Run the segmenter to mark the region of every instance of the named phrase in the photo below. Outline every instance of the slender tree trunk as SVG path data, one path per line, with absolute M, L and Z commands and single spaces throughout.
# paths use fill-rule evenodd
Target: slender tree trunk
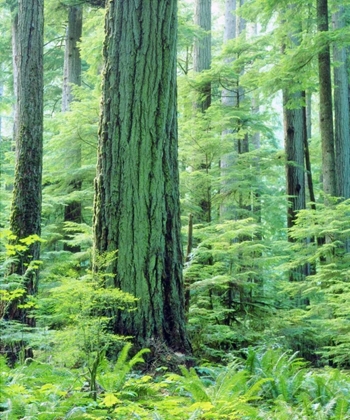
M 309 193 L 310 207 L 314 210 L 316 210 L 316 202 L 313 185 L 311 162 L 309 148 L 309 140 L 311 136 L 311 94 L 307 95 L 303 90 L 302 95 L 304 99 L 303 111 L 304 147 L 306 178 L 305 189 L 308 188 Z M 305 275 L 312 275 L 316 273 L 316 264 L 305 264 Z M 307 239 L 308 242 L 314 242 L 316 238 L 312 237 Z M 305 194 L 305 202 L 306 200 L 306 191 Z
M 286 163 L 285 167 L 286 171 L 286 189 L 288 206 L 287 207 L 287 224 L 288 230 L 294 226 L 298 212 L 306 207 L 305 180 L 305 146 L 307 133 L 305 103 L 305 97 L 304 92 L 299 91 L 295 91 L 295 86 L 287 86 L 283 91 L 284 142 Z M 289 275 L 290 281 L 302 280 L 308 270 L 306 266 L 302 266 L 290 271 Z M 296 48 L 299 43 L 297 35 L 301 32 L 301 28 L 297 28 L 295 32 L 288 35 L 289 40 L 291 44 L 291 48 Z M 296 10 L 296 4 L 289 4 L 290 11 Z M 288 241 L 293 243 L 293 239 L 288 232 Z M 297 307 L 302 302 L 296 302 Z M 283 52 L 285 52 L 285 46 L 283 46 Z
M 195 7 L 194 23 L 200 27 L 204 31 L 206 31 L 205 35 L 195 39 L 193 55 L 193 68 L 195 72 L 199 73 L 205 70 L 209 70 L 211 65 L 211 0 L 196 0 Z M 199 97 L 196 106 L 198 108 L 204 112 L 208 109 L 211 103 L 211 82 L 205 83 L 200 87 Z
M 74 99 L 73 90 L 74 85 L 81 86 L 81 58 L 78 44 L 82 35 L 82 6 L 70 6 L 68 10 L 68 23 L 66 33 L 65 45 L 64 68 L 63 88 L 62 97 L 62 112 L 66 112 L 70 109 L 70 105 Z M 65 163 L 68 174 L 72 173 L 77 169 L 81 167 L 81 145 L 79 139 L 75 139 L 74 143 L 69 147 L 69 155 L 65 159 Z M 64 210 L 64 222 L 70 222 L 81 223 L 82 213 L 82 206 L 81 201 L 74 200 L 67 203 Z M 81 190 L 82 180 L 75 177 L 69 182 L 67 194 Z M 73 252 L 80 252 L 80 246 L 72 246 L 66 243 L 63 249 Z
M 231 217 L 234 212 L 234 208 L 226 203 L 225 197 L 230 191 L 233 179 L 229 175 L 230 168 L 232 168 L 235 162 L 234 152 L 233 128 L 230 128 L 223 131 L 223 139 L 230 142 L 231 151 L 221 156 L 220 162 L 221 178 L 222 178 L 221 185 L 221 194 L 223 197 L 223 202 L 220 206 L 219 214 L 222 221 L 226 218 Z M 225 5 L 225 18 L 224 35 L 223 40 L 224 44 L 236 37 L 236 18 L 235 14 L 236 8 L 236 0 L 226 0 Z M 229 107 L 234 107 L 236 100 L 235 92 L 231 89 L 222 88 L 221 99 L 222 105 Z M 226 59 L 225 62 L 228 66 L 232 62 L 232 59 Z
M 332 100 L 332 89 L 330 63 L 330 49 L 327 43 L 322 49 L 318 55 L 319 79 L 320 113 L 320 127 L 322 147 L 322 161 L 323 183 L 323 189 L 325 193 L 335 197 L 337 192 L 336 183 L 335 158 L 333 121 Z M 328 32 L 328 0 L 317 0 L 317 24 L 319 32 Z
M 82 33 L 82 6 L 70 6 L 68 9 L 68 23 L 66 31 L 65 44 L 64 67 L 62 101 L 62 112 L 66 112 L 70 109 L 70 105 L 74 98 L 72 89 L 74 85 L 81 86 L 81 58 L 78 44 L 81 39 Z
M 295 221 L 298 211 L 306 208 L 305 189 L 304 160 L 305 135 L 306 131 L 305 122 L 303 109 L 301 103 L 298 108 L 290 108 L 289 106 L 292 99 L 301 101 L 302 96 L 301 92 L 290 94 L 286 88 L 283 92 L 284 137 L 286 160 L 286 191 L 288 199 L 287 220 L 287 227 L 290 228 L 295 225 Z M 290 281 L 300 280 L 305 273 L 305 267 L 301 267 L 290 272 Z M 288 241 L 293 241 L 292 237 L 288 236 Z
M 16 132 L 16 160 L 13 199 L 11 211 L 10 224 L 11 231 L 17 237 L 12 242 L 13 246 L 19 244 L 21 240 L 32 235 L 41 235 L 41 202 L 42 198 L 41 191 L 42 166 L 43 128 L 43 0 L 20 0 L 18 4 L 18 28 L 17 59 L 18 73 L 17 96 L 17 112 L 18 118 Z M 12 267 L 12 272 L 22 276 L 27 294 L 34 294 L 37 289 L 38 270 L 32 263 L 40 258 L 40 243 L 36 240 L 25 250 L 17 253 L 17 258 Z M 9 315 L 11 319 L 25 321 L 26 311 L 12 304 Z
M 193 57 L 193 70 L 197 73 L 210 69 L 211 63 L 211 0 L 196 0 L 195 7 L 194 23 L 206 32 L 194 40 Z M 212 211 L 211 194 L 211 185 L 209 171 L 210 171 L 211 163 L 207 154 L 199 165 L 198 169 L 204 173 L 202 180 L 195 188 L 200 192 L 198 204 L 201 210 L 199 218 L 196 222 L 210 222 L 212 218 L 211 211 Z M 198 94 L 197 99 L 194 105 L 195 110 L 203 113 L 211 106 L 211 82 L 201 83 L 198 89 Z
M 304 120 L 303 124 L 305 132 L 304 135 L 304 146 L 305 164 L 307 184 L 309 193 L 309 198 L 311 202 L 311 208 L 316 209 L 315 201 L 316 202 L 313 185 L 311 162 L 309 148 L 309 140 L 311 137 L 311 95 L 306 95 L 306 92 L 301 92 L 304 98 L 305 106 L 303 106 L 303 120 Z
M 289 108 L 291 99 L 297 100 L 301 100 L 302 96 L 301 92 L 294 94 L 290 94 L 286 88 L 283 92 L 284 133 L 286 160 L 286 190 L 288 198 L 288 205 L 287 224 L 288 228 L 294 226 L 297 212 L 302 209 L 305 209 L 305 189 L 304 166 L 304 158 L 305 132 L 303 109 L 301 105 L 297 108 Z
M 117 259 L 110 267 L 114 286 L 139 298 L 137 310 L 132 312 L 117 311 L 115 333 L 133 336 L 136 348 L 150 345 L 154 340 L 160 341 L 171 349 L 187 353 L 191 351 L 185 329 L 184 293 L 182 269 L 183 263 L 179 201 L 179 181 L 177 151 L 176 67 L 177 0 L 148 0 L 137 2 L 110 2 L 106 13 L 104 55 L 105 62 L 102 98 L 102 111 L 99 130 L 98 164 L 95 185 L 94 220 L 94 241 L 97 254 L 118 250 Z

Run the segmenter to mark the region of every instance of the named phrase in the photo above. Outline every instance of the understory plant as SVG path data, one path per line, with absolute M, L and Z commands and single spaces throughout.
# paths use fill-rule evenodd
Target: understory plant
M 294 348 L 297 343 L 302 343 L 304 347 L 303 356 L 314 362 L 348 368 L 350 364 L 350 342 L 348 308 L 350 292 L 349 284 L 350 276 L 350 255 L 348 251 L 350 234 L 349 224 L 350 200 L 339 202 L 331 201 L 326 205 L 318 205 L 317 209 L 308 209 L 300 211 L 296 220 L 296 225 L 289 231 L 294 241 L 289 248 L 289 262 L 283 266 L 290 270 L 303 266 L 309 266 L 309 275 L 297 282 L 285 283 L 284 292 L 293 300 L 297 298 L 307 303 L 301 307 L 292 308 L 284 314 L 289 318 L 282 322 L 286 327 L 283 332 L 288 347 Z
M 205 226 L 194 226 L 194 234 L 198 243 L 185 267 L 185 280 L 188 286 L 190 294 L 190 303 L 188 317 L 190 335 L 195 353 L 211 360 L 220 360 L 226 353 L 241 349 L 255 344 L 259 341 L 269 319 L 273 312 L 274 301 L 273 297 L 274 287 L 272 281 L 264 282 L 262 275 L 270 269 L 267 257 L 269 250 L 267 245 L 261 238 L 258 224 L 252 217 L 247 219 L 226 221 L 220 224 Z
M 350 390 L 350 378 L 348 373 L 332 368 L 313 370 L 295 354 L 285 352 L 280 348 L 260 350 L 249 349 L 242 360 L 234 356 L 227 365 L 207 364 L 188 369 L 181 366 L 181 374 L 168 373 L 164 368 L 152 373 L 135 370 L 143 366 L 143 356 L 148 350 L 143 350 L 134 356 L 129 356 L 131 347 L 129 343 L 120 351 L 115 363 L 103 357 L 97 375 L 98 389 L 95 396 L 85 382 L 84 368 L 58 366 L 53 359 L 43 362 L 29 360 L 12 368 L 8 367 L 4 358 L 0 358 L 0 415 L 3 420 L 90 419 L 148 419 L 152 420 L 257 419 L 327 419 L 346 420 L 350 415 L 350 406 L 348 398 Z

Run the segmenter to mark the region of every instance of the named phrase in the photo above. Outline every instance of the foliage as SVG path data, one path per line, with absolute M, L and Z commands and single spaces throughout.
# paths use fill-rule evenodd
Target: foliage
M 4 358 L 0 358 L 1 368 L 0 408 L 2 418 L 9 420 L 21 418 L 40 419 L 53 419 L 57 417 L 79 419 L 87 418 L 94 419 L 102 418 L 123 419 L 141 418 L 146 419 L 224 419 L 242 418 L 251 419 L 262 418 L 280 419 L 295 418 L 346 419 L 350 413 L 348 398 L 350 383 L 349 375 L 336 369 L 328 369 L 321 371 L 309 370 L 303 361 L 278 349 L 271 349 L 256 351 L 249 349 L 245 359 L 236 359 L 223 366 L 205 365 L 188 369 L 181 367 L 182 374 L 161 373 L 157 375 L 141 374 L 134 370 L 135 366 L 143 360 L 144 350 L 128 360 L 129 344 L 120 353 L 116 362 L 111 364 L 104 360 L 98 375 L 99 386 L 96 401 L 84 382 L 84 378 L 76 368 L 70 369 L 56 366 L 52 361 L 47 362 L 29 361 L 12 369 L 8 368 Z
M 350 338 L 348 333 L 349 329 L 347 304 L 349 293 L 349 253 L 346 253 L 344 247 L 348 239 L 349 231 L 348 223 L 350 204 L 349 199 L 341 202 L 336 202 L 331 206 L 318 205 L 317 210 L 312 209 L 300 211 L 295 227 L 290 231 L 296 241 L 292 246 L 290 252 L 290 259 L 287 265 L 288 268 L 293 268 L 298 265 L 309 264 L 316 268 L 316 272 L 307 277 L 304 282 L 290 285 L 289 289 L 292 294 L 308 300 L 309 305 L 299 312 L 300 325 L 311 333 L 310 340 L 314 347 L 322 347 L 318 352 L 322 355 L 324 359 L 337 365 L 347 367 L 349 366 L 349 348 Z
M 213 226 L 195 228 L 195 234 L 200 240 L 199 245 L 194 250 L 185 270 L 185 278 L 190 286 L 191 296 L 191 305 L 189 311 L 189 330 L 191 334 L 194 350 L 205 357 L 221 358 L 226 352 L 245 347 L 256 342 L 264 325 L 261 321 L 262 317 L 268 322 L 269 314 L 272 314 L 271 307 L 273 303 L 271 294 L 273 289 L 266 294 L 267 288 L 263 289 L 259 273 L 268 268 L 266 260 L 267 246 L 259 238 L 259 228 L 252 218 L 234 221 L 229 221 Z
M 213 20 L 213 58 L 211 69 L 198 75 L 192 73 L 192 46 L 194 37 L 200 38 L 203 34 L 193 23 L 193 5 L 186 1 L 179 1 L 178 62 L 180 187 L 184 243 L 187 236 L 188 213 L 194 217 L 192 248 L 186 258 L 184 274 L 188 295 L 188 329 L 198 365 L 190 368 L 180 367 L 181 374 L 175 374 L 162 367 L 144 372 L 146 349 L 132 354 L 131 338 L 114 335 L 115 312 L 133 310 L 137 301 L 119 289 L 105 287 L 113 282 L 108 270 L 117 253 L 97 257 L 98 273 L 91 273 L 93 185 L 95 172 L 102 60 L 104 10 L 84 5 L 84 31 L 80 46 L 83 63 L 82 86 L 74 88 L 75 101 L 64 115 L 60 113 L 62 82 L 63 49 L 68 3 L 45 1 L 45 144 L 43 186 L 42 241 L 40 268 L 39 295 L 25 297 L 22 276 L 5 276 L 17 253 L 23 252 L 37 237 L 26 238 L 16 245 L 8 244 L 7 228 L 12 191 L 15 149 L 12 137 L 13 86 L 10 31 L 13 12 L 8 1 L 1 1 L 0 46 L 1 63 L 0 98 L 1 137 L 0 146 L 0 227 L 4 230 L 0 237 L 0 315 L 1 341 L 18 353 L 17 365 L 9 358 L 0 357 L 0 417 L 6 419 L 200 419 L 350 419 L 350 381 L 349 370 L 350 336 L 348 303 L 350 298 L 350 258 L 348 254 L 350 201 L 324 197 L 320 192 L 322 173 L 318 115 L 312 110 L 313 135 L 309 142 L 317 201 L 298 213 L 294 227 L 287 233 L 282 122 L 279 93 L 282 88 L 305 89 L 312 98 L 312 108 L 318 104 L 316 56 L 324 44 L 349 46 L 349 27 L 317 35 L 314 3 L 295 0 L 295 9 L 286 1 L 250 0 L 236 12 L 237 18 L 245 17 L 247 25 L 241 36 L 221 45 L 222 22 Z M 15 299 L 36 319 L 36 328 L 5 319 L 6 310 Z M 212 89 L 212 106 L 204 113 L 196 113 L 193 104 L 202 85 L 210 82 Z M 64 209 L 74 201 L 82 204 L 82 223 L 63 222 Z M 211 206 L 211 221 L 203 221 L 200 199 L 205 193 Z M 236 96 L 240 88 L 245 91 L 239 102 L 232 106 L 222 105 L 222 94 Z M 304 267 L 307 274 L 297 282 L 289 282 L 289 272 Z M 81 149 L 81 164 L 78 168 L 69 158 L 77 144 Z M 220 19 L 224 2 L 212 2 Z M 81 189 L 72 191 L 69 187 L 73 180 L 81 182 Z M 299 34 L 297 47 L 289 35 L 297 30 Z M 246 139 L 249 149 L 243 154 L 239 148 Z M 66 245 L 81 249 L 76 254 L 66 250 Z M 250 27 L 256 24 L 260 32 L 252 35 Z M 339 5 L 331 1 L 332 13 Z
M 213 419 L 245 418 L 247 417 L 254 418 L 257 414 L 257 409 L 251 403 L 258 399 L 258 395 L 264 382 L 269 381 L 269 378 L 264 378 L 250 385 L 248 379 L 247 371 L 240 369 L 239 364 L 234 362 L 226 367 L 213 369 L 203 369 L 205 380 L 201 379 L 196 372 L 194 368 L 188 370 L 181 368 L 182 376 L 177 378 L 183 386 L 190 394 L 193 403 L 190 408 L 195 409 L 194 414 L 194 418 Z

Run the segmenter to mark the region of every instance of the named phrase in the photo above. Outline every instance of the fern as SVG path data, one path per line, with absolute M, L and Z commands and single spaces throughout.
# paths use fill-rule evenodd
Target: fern
M 239 364 L 233 363 L 227 367 L 211 372 L 213 378 L 207 386 L 192 367 L 188 370 L 181 366 L 182 376 L 175 376 L 176 379 L 180 381 L 185 390 L 190 393 L 193 402 L 191 409 L 196 410 L 193 412 L 194 418 L 196 412 L 200 413 L 200 418 L 207 419 L 234 418 L 243 418 L 246 416 L 257 416 L 257 409 L 250 403 L 260 397 L 258 396 L 264 383 L 271 379 L 264 378 L 252 384 L 249 383 L 249 376 L 247 371 L 243 370 L 239 370 Z
M 150 352 L 148 349 L 142 349 L 129 359 L 129 354 L 132 344 L 130 343 L 126 343 L 120 352 L 116 361 L 112 369 L 108 370 L 102 371 L 98 374 L 98 381 L 106 391 L 113 392 L 118 392 L 122 389 L 125 384 L 127 376 L 131 372 L 135 365 L 144 362 L 143 355 Z

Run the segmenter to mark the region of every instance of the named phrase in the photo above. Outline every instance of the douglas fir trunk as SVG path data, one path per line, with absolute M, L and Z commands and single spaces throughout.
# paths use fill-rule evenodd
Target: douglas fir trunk
M 139 0 L 110 2 L 106 17 L 106 35 L 104 49 L 105 67 L 101 119 L 100 123 L 97 177 L 95 183 L 94 226 L 94 237 L 96 253 L 118 250 L 117 257 L 111 268 L 113 286 L 130 293 L 139 299 L 137 312 L 118 312 L 115 328 L 116 333 L 133 336 L 137 348 L 148 345 L 154 340 L 160 341 L 172 349 L 188 353 L 190 349 L 185 330 L 183 279 L 182 274 L 182 249 L 180 231 L 177 148 L 176 81 L 176 0 Z
M 318 54 L 319 80 L 320 112 L 320 127 L 322 147 L 322 160 L 323 188 L 324 192 L 332 196 L 336 196 L 336 180 L 335 161 L 334 138 L 333 122 L 332 99 L 331 67 L 330 62 L 330 49 L 327 43 Z M 328 32 L 328 0 L 317 0 L 317 24 L 319 32 Z
M 12 233 L 17 237 L 13 241 L 15 245 L 21 240 L 32 235 L 40 235 L 41 211 L 42 152 L 43 148 L 42 140 L 43 136 L 43 0 L 21 0 L 18 4 L 18 41 L 14 50 L 17 54 L 16 60 L 17 76 L 17 97 L 15 133 L 16 139 L 16 161 L 13 200 L 11 211 L 10 226 Z M 18 253 L 17 258 L 12 267 L 13 272 L 23 276 L 25 289 L 28 294 L 35 293 L 37 272 L 30 263 L 39 259 L 39 242 L 34 241 L 27 250 Z M 11 316 L 18 320 L 17 315 Z

